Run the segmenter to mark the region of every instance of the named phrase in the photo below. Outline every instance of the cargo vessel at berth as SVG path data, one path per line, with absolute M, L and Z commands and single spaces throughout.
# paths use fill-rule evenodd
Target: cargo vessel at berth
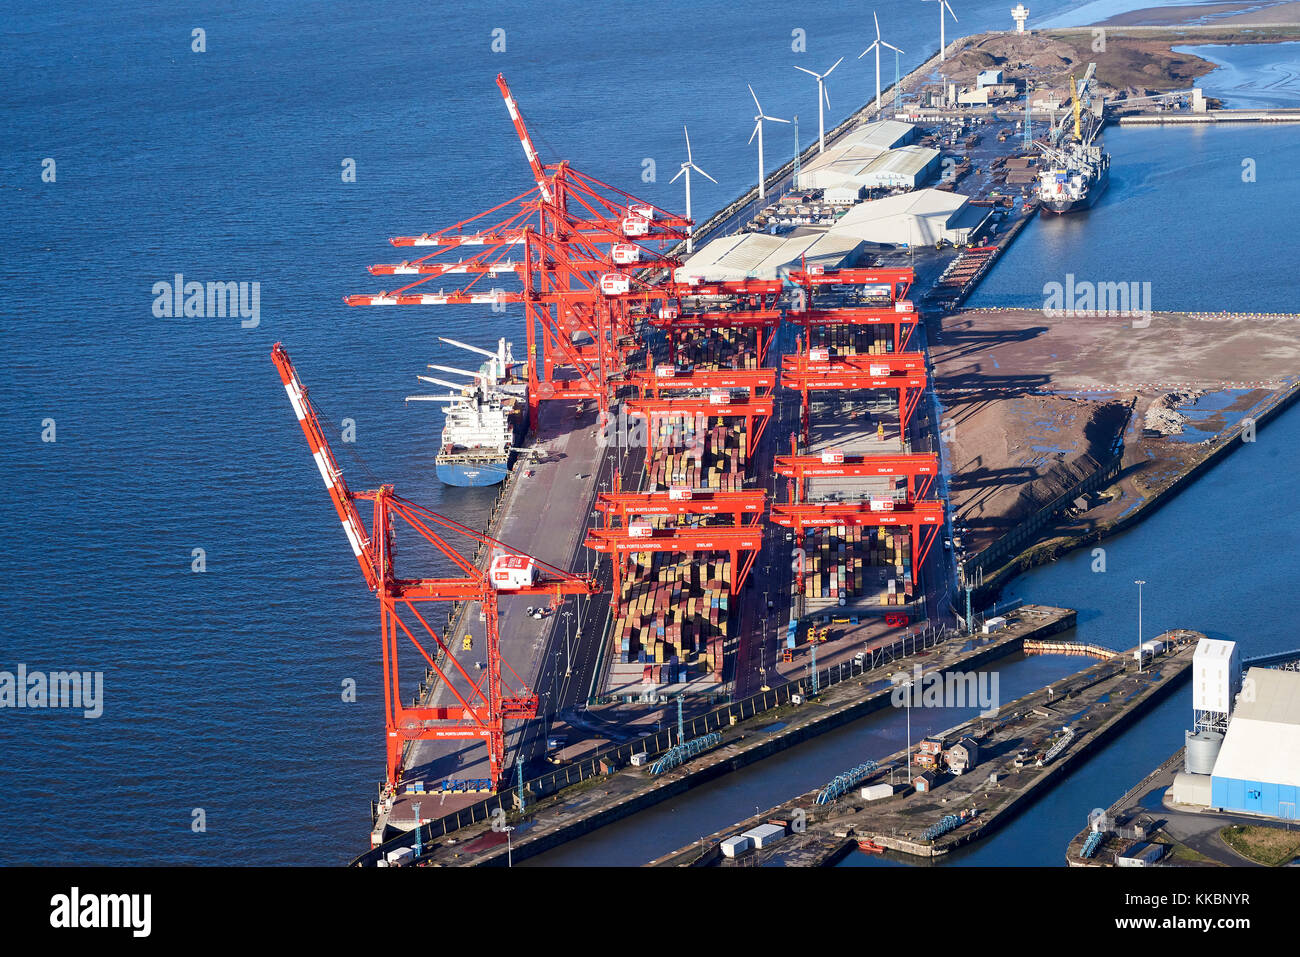
M 1110 155 L 1095 145 L 1071 144 L 1060 150 L 1055 150 L 1046 154 L 1049 162 L 1039 174 L 1038 193 L 1040 208 L 1047 212 L 1062 214 L 1089 208 L 1095 204 L 1108 185 L 1110 160 Z
M 430 364 L 429 369 L 471 377 L 471 381 L 464 384 L 429 376 L 418 376 L 421 381 L 444 386 L 452 390 L 451 394 L 408 396 L 406 400 L 444 402 L 445 419 L 436 465 L 437 477 L 445 484 L 461 487 L 478 487 L 498 484 L 507 477 L 513 455 L 525 429 L 527 402 L 527 382 L 514 375 L 515 368 L 523 364 L 513 360 L 510 343 L 501 337 L 496 353 L 450 339 L 439 337 L 440 341 L 486 357 L 477 372 Z
M 1096 64 L 1090 64 L 1085 74 L 1074 87 L 1072 136 L 1064 143 L 1066 129 L 1064 121 L 1054 126 L 1047 143 L 1038 143 L 1045 157 L 1038 177 L 1037 196 L 1042 211 L 1060 214 L 1087 209 L 1095 204 L 1107 187 L 1109 180 L 1110 155 L 1094 142 L 1103 124 L 1096 112 L 1084 112 L 1093 105 L 1092 87 Z

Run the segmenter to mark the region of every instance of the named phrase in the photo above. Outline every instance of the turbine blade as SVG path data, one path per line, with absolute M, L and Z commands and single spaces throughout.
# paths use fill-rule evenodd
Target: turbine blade
M 875 11 L 873 11 L 873 20 L 875 24 L 875 28 L 877 36 L 877 40 L 881 39 L 880 38 L 880 32 L 879 28 L 878 17 Z
M 894 50 L 898 53 L 901 54 L 905 52 L 898 48 L 887 42 L 882 41 L 884 46 L 888 47 Z
M 746 84 L 753 98 L 760 115 L 762 112 L 761 105 L 758 100 L 757 97 L 752 88 L 752 85 Z
M 828 93 L 825 88 L 824 83 L 821 87 L 821 91 L 827 108 L 830 108 L 829 98 Z
M 692 163 L 692 168 L 701 175 L 713 182 L 717 184 L 716 180 L 700 168 Z
M 813 71 L 807 69 L 799 66 L 795 66 L 794 68 L 801 71 L 818 78 L 819 75 Z
M 684 128 L 685 139 L 688 156 L 688 163 L 692 160 L 691 152 L 691 148 L 689 138 L 689 134 L 686 126 L 684 125 L 683 130 Z
M 952 16 L 954 22 L 958 22 L 958 18 L 957 18 L 955 13 L 952 9 L 950 4 L 945 0 L 940 0 L 943 7 L 947 9 L 948 13 Z
M 670 183 L 676 182 L 676 180 L 682 176 L 686 171 L 688 167 L 688 164 L 682 164 L 681 168 L 680 168 L 678 173 L 670 180 Z
M 762 119 L 761 118 L 757 120 L 754 130 L 751 133 L 748 143 L 753 143 L 755 137 L 758 133 L 761 126 Z
M 836 62 L 825 74 L 821 74 L 823 78 L 828 77 L 833 70 L 842 62 L 843 58 L 844 57 L 840 57 Z
M 789 120 L 782 119 L 774 117 L 764 115 L 762 119 L 770 121 L 782 123 L 789 124 Z

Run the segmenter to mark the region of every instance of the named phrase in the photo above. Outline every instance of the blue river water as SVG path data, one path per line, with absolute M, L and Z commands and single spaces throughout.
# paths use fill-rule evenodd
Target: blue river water
M 847 56 L 829 82 L 828 125 L 867 99 L 874 81 L 857 53 L 871 41 L 869 21 L 828 0 L 804 4 L 680 2 L 619 7 L 617 17 L 559 16 L 544 2 L 439 6 L 399 1 L 379 11 L 337 1 L 163 7 L 130 0 L 7 10 L 0 41 L 7 83 L 0 118 L 7 135 L 0 161 L 0 316 L 8 352 L 0 376 L 0 486 L 19 525 L 0 554 L 0 669 L 102 671 L 105 713 L 94 721 L 61 711 L 0 711 L 0 863 L 79 863 L 339 863 L 365 844 L 368 802 L 383 771 L 378 620 L 268 358 L 270 344 L 283 339 L 331 429 L 353 419 L 356 442 L 335 446 L 354 488 L 392 482 L 402 495 L 476 526 L 486 514 L 493 493 L 441 487 L 432 468 L 441 416 L 427 405 L 403 405 L 427 362 L 456 365 L 462 356 L 435 340 L 442 333 L 488 345 L 500 334 L 523 340 L 517 313 L 347 309 L 343 295 L 385 288 L 364 266 L 399 259 L 386 237 L 444 227 L 528 189 L 528 170 L 492 78 L 507 74 L 546 161 L 562 158 L 667 208 L 680 209 L 681 123 L 690 124 L 696 162 L 720 182 L 693 182 L 696 214 L 724 204 L 756 179 L 749 81 L 772 115 L 802 113 L 801 142 L 815 130 L 813 88 L 793 65 L 822 69 Z M 1206 506 L 1232 523 L 1229 536 L 1203 540 L 1194 515 L 1169 542 L 1203 542 L 1214 575 L 1246 569 L 1274 586 L 1253 606 L 1224 591 L 1224 614 L 1251 631 L 1283 618 L 1282 567 L 1258 547 L 1258 527 L 1278 533 L 1274 513 L 1249 515 L 1241 503 L 1269 487 L 1256 472 Z M 1142 244 L 1134 269 L 1188 273 L 1209 302 L 1294 302 L 1294 288 L 1260 281 L 1259 232 L 1242 226 L 1201 263 L 1186 263 L 1192 244 Z M 188 280 L 259 283 L 259 319 L 155 317 L 153 287 L 180 274 Z M 1213 233 L 1284 205 L 1245 206 L 1231 184 L 1195 196 L 1158 162 L 1161 133 L 1154 133 L 1143 188 L 1153 193 L 1164 176 Z M 904 72 L 938 48 L 930 5 L 894 0 L 878 4 L 885 38 L 903 48 Z M 962 3 L 962 31 L 1009 25 L 1004 0 Z M 1270 158 L 1286 148 L 1274 130 L 1242 131 L 1229 152 Z M 1092 212 L 1087 241 L 1118 240 L 1102 206 Z M 768 136 L 769 167 L 794 148 L 792 129 Z M 1294 237 L 1267 236 L 1269 260 L 1294 259 Z M 1294 472 L 1294 443 L 1272 450 L 1283 475 Z M 1070 10 L 1065 0 L 1035 3 L 1035 18 Z M 354 704 L 340 693 L 350 678 L 358 685 Z M 1271 454 L 1267 429 L 1252 454 Z M 191 571 L 201 548 L 206 571 Z

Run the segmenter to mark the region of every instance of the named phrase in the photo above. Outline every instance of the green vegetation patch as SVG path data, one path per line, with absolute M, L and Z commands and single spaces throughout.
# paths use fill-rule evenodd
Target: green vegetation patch
M 1227 844 L 1243 856 L 1266 866 L 1279 866 L 1289 863 L 1300 855 L 1300 831 L 1259 825 L 1239 826 L 1224 827 L 1219 834 Z

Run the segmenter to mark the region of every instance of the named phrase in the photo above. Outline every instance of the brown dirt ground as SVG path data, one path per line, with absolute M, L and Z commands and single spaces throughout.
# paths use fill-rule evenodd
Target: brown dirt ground
M 970 529 L 962 544 L 972 553 L 984 548 L 1067 488 L 1072 474 L 1084 474 L 1092 468 L 1071 467 L 1082 452 L 1101 462 L 1107 455 L 1129 413 L 1126 403 L 1119 401 L 1093 401 L 1084 398 L 1025 394 L 990 400 L 975 394 L 940 395 L 945 407 L 945 431 L 951 423 L 952 441 L 946 450 L 951 471 L 949 491 L 958 519 Z
M 1293 38 L 1234 30 L 1236 23 L 1247 24 L 1252 21 L 1234 19 L 1223 22 L 1223 32 L 1189 39 L 1187 35 L 1165 38 L 1108 33 L 1105 53 L 1094 52 L 1091 33 L 1046 31 L 1029 34 L 984 34 L 976 36 L 938 68 L 945 77 L 962 85 L 972 85 L 979 71 L 992 68 L 1003 69 L 1008 79 L 1039 94 L 1055 90 L 1062 101 L 1067 100 L 1071 76 L 1080 76 L 1091 61 L 1097 64 L 1096 79 L 1099 94 L 1111 99 L 1121 94 L 1140 95 L 1190 88 L 1196 79 L 1216 69 L 1213 63 L 1191 54 L 1173 52 L 1171 46 L 1199 43 L 1245 43 L 1268 42 Z M 1259 12 L 1265 19 L 1259 22 L 1300 22 L 1300 0 Z M 1278 11 L 1275 21 L 1266 18 L 1270 11 Z
M 1073 519 L 1064 519 L 1042 535 L 1085 534 L 1117 519 L 1138 503 L 1170 485 L 1205 453 L 1204 440 L 1143 435 L 1146 408 L 1161 396 L 1178 389 L 1234 390 L 1238 396 L 1225 409 L 1196 422 L 1197 429 L 1213 433 L 1233 428 L 1246 411 L 1300 379 L 1300 316 L 1271 319 L 1229 318 L 1203 319 L 1177 314 L 1154 314 L 1149 328 L 1135 329 L 1124 319 L 1046 318 L 1040 310 L 963 310 L 942 319 L 942 331 L 931 328 L 931 351 L 937 392 L 951 426 L 947 450 L 952 505 L 972 531 L 966 544 L 972 553 L 989 544 L 1034 507 L 1023 494 L 1025 484 L 1037 481 L 1039 491 L 1052 492 L 1048 473 L 1084 453 L 1103 459 L 1131 403 L 1134 410 L 1124 435 L 1123 477 L 1104 494 L 1108 501 Z

